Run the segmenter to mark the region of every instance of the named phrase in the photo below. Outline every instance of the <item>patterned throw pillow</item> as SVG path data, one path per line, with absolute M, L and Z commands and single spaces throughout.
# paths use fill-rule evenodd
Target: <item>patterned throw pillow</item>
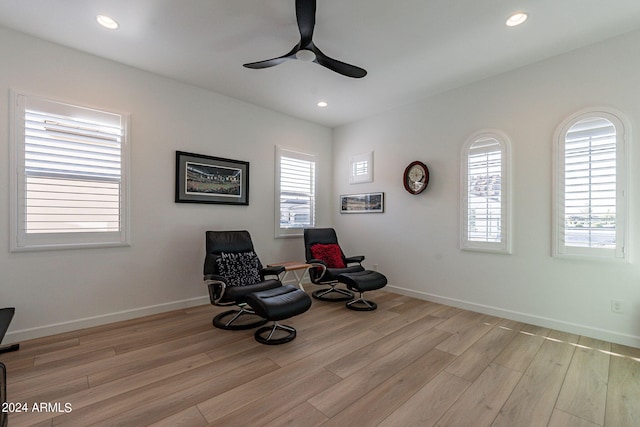
M 263 268 L 257 256 L 253 251 L 240 253 L 221 253 L 220 257 L 216 259 L 219 274 L 227 279 L 227 286 L 239 286 L 255 284 L 261 281 L 259 272 Z
M 324 261 L 328 268 L 345 268 L 346 266 L 344 262 L 340 248 L 337 244 L 316 244 L 311 247 L 311 253 L 314 258 L 319 260 Z

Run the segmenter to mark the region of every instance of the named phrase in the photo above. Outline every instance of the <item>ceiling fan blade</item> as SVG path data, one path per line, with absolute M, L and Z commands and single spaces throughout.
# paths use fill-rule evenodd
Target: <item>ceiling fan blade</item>
M 301 38 L 300 47 L 305 47 L 311 43 L 315 25 L 316 9 L 316 0 L 296 0 L 295 7 L 296 5 L 296 14 L 298 26 Z
M 286 57 L 277 57 L 279 58 L 274 58 L 266 60 L 251 63 L 243 64 L 244 67 L 254 69 L 261 69 L 275 66 L 280 64 L 288 60 L 293 59 Z
M 292 59 L 296 59 L 295 54 L 300 50 L 297 44 L 291 51 L 286 54 L 282 56 L 266 60 L 243 64 L 244 67 L 254 69 L 259 69 L 271 67 L 278 65 L 284 62 Z
M 359 67 L 328 57 L 314 45 L 312 45 L 312 50 L 316 56 L 315 62 L 333 71 L 348 77 L 357 78 L 362 78 L 367 75 L 367 71 Z

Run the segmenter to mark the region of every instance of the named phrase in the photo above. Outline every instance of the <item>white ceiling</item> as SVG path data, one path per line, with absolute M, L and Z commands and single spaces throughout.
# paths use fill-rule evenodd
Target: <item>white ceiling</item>
M 259 70 L 245 69 L 241 64 L 279 56 L 289 51 L 299 40 L 293 0 L 0 0 L 0 25 L 116 61 L 215 91 L 239 99 L 314 122 L 333 127 L 365 117 L 617 35 L 640 28 L 640 0 L 318 0 L 314 43 L 329 56 L 365 68 L 369 74 L 363 79 L 348 78 L 313 63 L 290 61 L 276 67 Z M 509 14 L 520 10 L 529 12 L 529 20 L 519 27 L 509 28 L 503 25 Z M 120 23 L 120 29 L 113 31 L 98 26 L 94 19 L 97 14 L 108 14 Z M 321 99 L 330 105 L 322 110 L 315 105 Z

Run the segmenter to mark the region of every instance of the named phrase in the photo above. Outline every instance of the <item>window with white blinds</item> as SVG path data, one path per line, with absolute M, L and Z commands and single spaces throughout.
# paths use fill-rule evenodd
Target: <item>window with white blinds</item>
M 509 213 L 509 205 L 508 142 L 507 137 L 494 132 L 479 132 L 469 138 L 463 148 L 461 174 L 462 191 L 461 234 L 461 245 L 462 249 L 495 251 L 500 252 L 510 252 Z
M 351 184 L 370 182 L 373 182 L 373 151 L 353 156 L 350 159 L 350 171 L 349 180 Z
M 121 245 L 127 243 L 126 162 L 126 116 L 23 95 L 17 94 L 13 95 L 14 107 L 14 137 L 15 189 L 13 216 L 15 234 L 12 238 L 14 250 L 103 245 Z
M 358 177 L 370 174 L 369 173 L 369 163 L 366 161 L 357 161 L 352 164 L 352 169 L 351 173 L 353 177 Z
M 276 237 L 301 236 L 304 228 L 315 227 L 315 187 L 316 183 L 315 172 L 315 156 L 286 149 L 276 146 Z
M 556 175 L 555 254 L 590 255 L 624 258 L 625 177 L 623 172 L 624 154 L 624 128 L 620 119 L 614 115 L 606 112 L 594 112 L 580 115 L 566 122 L 558 136 L 556 159 L 557 168 Z

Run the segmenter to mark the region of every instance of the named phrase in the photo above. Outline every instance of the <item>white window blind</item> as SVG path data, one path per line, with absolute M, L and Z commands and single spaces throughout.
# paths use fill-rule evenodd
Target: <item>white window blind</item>
M 350 159 L 350 164 L 349 179 L 351 184 L 371 182 L 373 181 L 373 151 L 353 156 Z
M 582 114 L 566 122 L 558 136 L 556 185 L 555 254 L 584 255 L 624 258 L 625 199 L 624 194 L 626 180 L 623 167 L 624 129 L 622 122 L 615 115 L 605 112 L 594 112 Z
M 16 249 L 103 244 L 126 244 L 126 197 L 124 165 L 126 118 L 119 115 L 21 95 L 16 95 L 16 163 L 17 168 L 16 215 Z
M 612 122 L 602 118 L 590 118 L 577 123 L 570 128 L 565 137 L 564 210 L 565 232 L 565 246 L 616 248 L 616 131 Z
M 494 133 L 481 132 L 476 134 L 467 141 L 463 150 L 462 173 L 461 248 L 466 249 L 471 249 L 509 252 L 509 231 L 507 179 L 508 153 L 506 138 Z
M 358 161 L 353 163 L 352 166 L 352 176 L 357 177 L 370 174 L 369 173 L 369 165 L 368 161 L 364 160 L 365 161 Z
M 302 228 L 313 227 L 315 223 L 315 156 L 276 147 L 276 178 L 277 198 L 276 202 L 278 223 L 276 225 L 276 237 L 296 235 L 302 235 Z
M 469 149 L 467 171 L 468 200 L 467 205 L 467 237 L 468 241 L 492 242 L 500 242 L 501 236 L 502 194 L 501 189 L 502 173 L 502 154 L 499 142 L 492 138 L 476 141 Z

